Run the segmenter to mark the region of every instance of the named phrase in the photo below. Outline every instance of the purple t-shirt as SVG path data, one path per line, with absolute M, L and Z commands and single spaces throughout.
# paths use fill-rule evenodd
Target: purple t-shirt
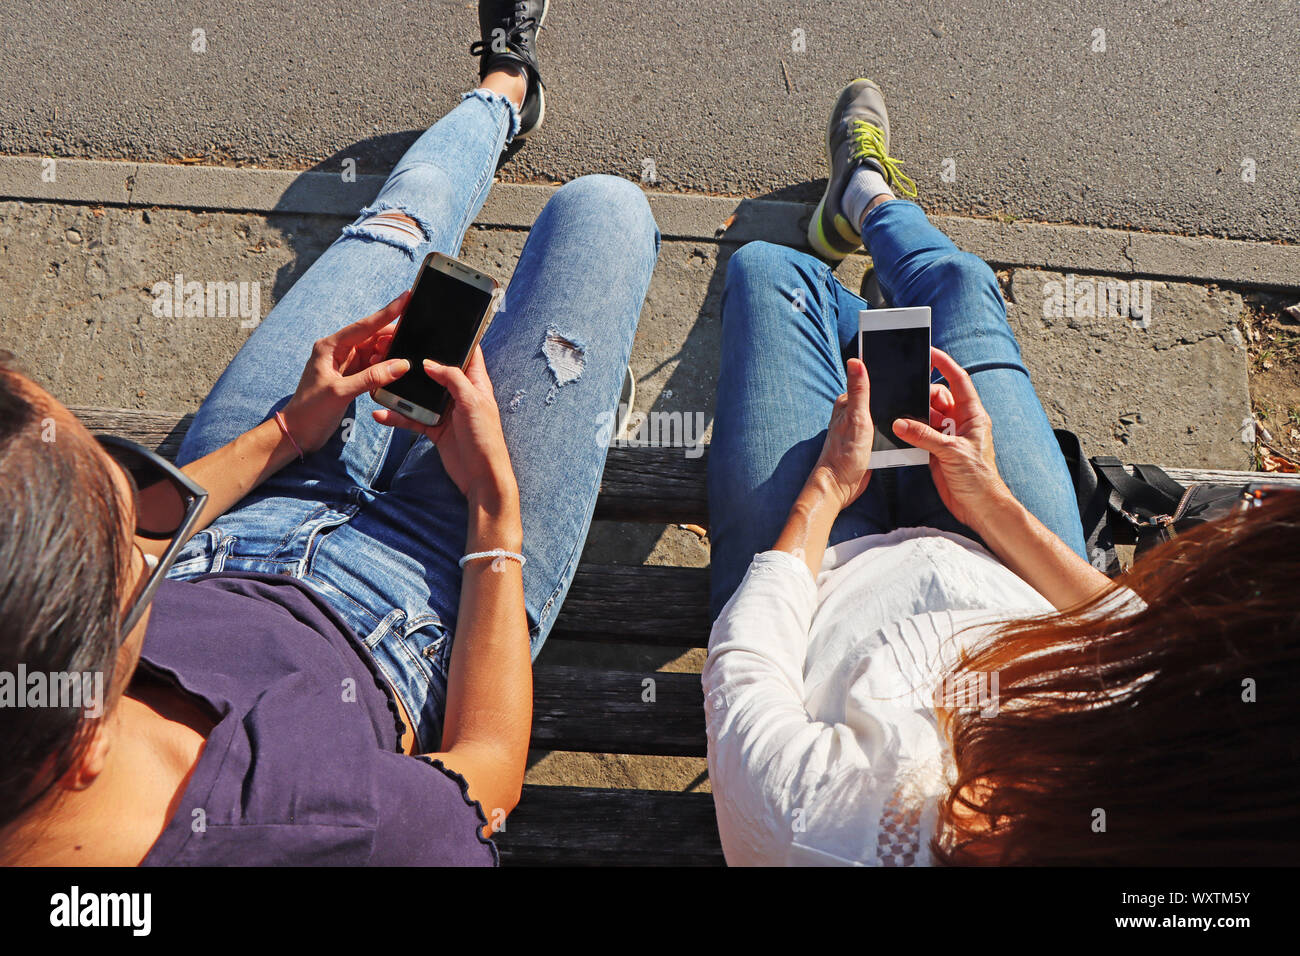
M 141 865 L 496 865 L 497 848 L 480 834 L 485 820 L 479 804 L 468 797 L 464 779 L 435 761 L 400 754 L 399 744 L 404 728 L 389 688 L 352 632 L 313 591 L 290 577 L 222 572 L 185 582 L 163 581 L 154 598 L 140 666 L 207 705 L 216 722 L 175 812 Z

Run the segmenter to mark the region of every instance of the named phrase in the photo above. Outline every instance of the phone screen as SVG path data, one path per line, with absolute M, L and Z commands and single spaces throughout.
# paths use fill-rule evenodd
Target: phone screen
M 388 358 L 405 358 L 411 363 L 411 370 L 385 389 L 412 403 L 439 414 L 444 411 L 448 395 L 444 387 L 428 377 L 421 367 L 427 357 L 441 364 L 459 366 L 464 363 L 482 320 L 490 305 L 491 293 L 427 265 L 413 290 L 389 348 Z
M 898 439 L 893 432 L 892 423 L 899 418 L 909 418 L 929 424 L 930 346 L 930 316 L 928 307 L 864 310 L 860 316 L 859 350 L 870 380 L 870 409 L 875 430 L 871 467 L 891 467 L 927 463 L 929 454 Z

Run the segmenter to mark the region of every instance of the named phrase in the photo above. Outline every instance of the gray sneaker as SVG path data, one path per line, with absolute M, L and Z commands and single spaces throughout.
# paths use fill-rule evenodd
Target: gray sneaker
M 826 150 L 830 168 L 826 190 L 809 223 L 808 240 L 813 250 L 824 259 L 838 261 L 862 246 L 862 239 L 855 223 L 850 223 L 841 208 L 844 190 L 851 176 L 860 164 L 866 164 L 880 172 L 892 189 L 909 198 L 917 196 L 915 183 L 901 172 L 901 162 L 888 155 L 889 139 L 889 123 L 883 95 L 876 83 L 866 79 L 857 79 L 841 90 L 832 108 L 827 129 Z

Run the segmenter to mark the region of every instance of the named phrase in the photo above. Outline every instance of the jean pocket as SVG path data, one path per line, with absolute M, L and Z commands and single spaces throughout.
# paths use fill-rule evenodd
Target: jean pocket
M 436 686 L 440 693 L 445 687 L 450 656 L 451 636 L 437 615 L 427 611 L 411 615 L 395 608 L 364 639 L 363 643 L 374 657 L 384 659 L 393 672 L 389 677 L 408 697 L 422 699 L 430 686 Z
M 399 635 L 395 632 L 390 638 L 401 646 L 400 658 L 407 663 L 405 693 L 408 709 L 415 721 L 418 738 L 429 749 L 435 749 L 442 736 L 442 727 L 446 703 L 448 670 L 452 643 L 452 636 L 435 614 L 423 613 L 409 618 Z
M 184 580 L 206 573 L 220 571 L 224 565 L 224 560 L 234 543 L 234 538 L 215 528 L 208 528 L 193 535 L 182 547 L 167 574 L 168 579 Z
M 437 616 L 426 613 L 416 616 L 411 616 L 403 629 L 402 641 L 409 653 L 427 670 L 429 679 L 443 687 L 446 683 L 449 665 L 452 637 Z

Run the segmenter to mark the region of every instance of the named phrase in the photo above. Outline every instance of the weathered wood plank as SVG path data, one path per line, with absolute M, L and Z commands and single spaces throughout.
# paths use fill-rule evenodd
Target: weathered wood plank
M 605 753 L 703 757 L 706 753 L 702 686 L 698 674 L 681 673 L 612 671 L 538 663 L 534 668 L 534 712 L 531 745 L 534 749 Z
M 1228 484 L 1253 481 L 1268 483 L 1276 483 L 1300 487 L 1300 474 L 1286 474 L 1263 472 L 1245 472 L 1209 469 L 1190 469 L 1161 466 L 1170 477 L 1184 485 L 1196 482 L 1211 482 Z
M 180 415 L 175 413 L 91 407 L 74 407 L 70 409 L 87 429 L 93 433 L 109 433 L 128 439 L 155 450 L 166 459 L 173 460 L 178 452 L 181 441 L 193 420 L 193 414 Z
M 610 449 L 595 513 L 596 518 L 611 520 L 707 524 L 707 494 L 706 490 L 707 446 L 701 456 L 689 459 L 682 448 L 616 447 Z M 158 450 L 164 456 L 173 459 L 193 416 L 166 412 L 80 407 L 71 409 L 91 431 L 112 432 Z M 1195 481 L 1242 482 L 1255 480 L 1300 485 L 1300 475 L 1161 466 L 1176 480 L 1185 484 Z
M 688 459 L 683 448 L 610 448 L 595 514 L 595 518 L 611 520 L 706 524 L 707 520 L 707 496 L 705 484 L 707 454 Z M 166 458 L 173 460 L 194 415 L 137 410 L 78 407 L 71 409 L 91 432 L 111 432 L 155 449 Z
M 708 451 L 707 445 L 703 455 L 689 459 L 681 448 L 616 447 L 610 449 L 602 493 L 610 498 L 607 513 L 598 516 L 622 520 L 635 520 L 652 505 L 678 515 L 656 519 L 667 521 L 695 520 L 707 511 L 707 500 L 704 490 Z M 172 458 L 193 418 L 193 414 L 74 406 L 73 411 L 89 430 L 115 433 L 159 450 L 165 457 Z M 1262 480 L 1300 484 L 1300 475 L 1162 466 L 1175 479 L 1184 483 L 1197 480 L 1228 482 Z M 649 504 L 644 509 L 630 502 L 643 500 Z M 635 516 L 627 519 L 625 512 Z
M 720 866 L 725 864 L 717 831 L 712 796 L 706 793 L 686 793 L 634 790 L 613 790 L 525 785 L 521 801 L 506 823 L 506 829 L 495 837 L 504 865 L 585 866 L 652 865 L 667 866 Z
M 551 638 L 674 647 L 702 647 L 707 645 L 711 624 L 709 617 L 709 569 L 653 566 L 583 565 L 579 567 L 551 634 Z
M 681 448 L 616 447 L 609 450 L 595 513 L 597 519 L 675 523 L 693 523 L 707 526 L 708 514 L 706 482 L 707 446 L 706 453 L 696 458 L 687 458 Z

